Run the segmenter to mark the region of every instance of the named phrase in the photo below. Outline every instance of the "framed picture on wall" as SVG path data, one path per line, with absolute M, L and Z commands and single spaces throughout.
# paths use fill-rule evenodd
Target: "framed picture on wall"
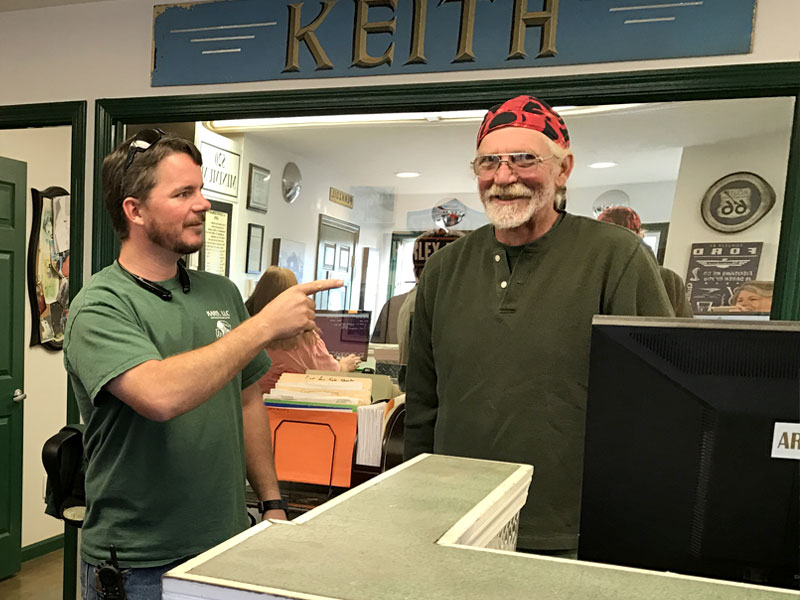
M 211 208 L 206 214 L 203 245 L 200 250 L 199 265 L 199 270 L 215 273 L 220 275 L 229 276 L 230 260 L 230 252 L 232 217 L 232 204 L 225 202 L 210 200 Z
M 268 212 L 268 206 L 269 190 L 271 175 L 269 170 L 250 163 L 246 209 L 248 209 L 264 213 Z
M 251 274 L 256 274 L 261 273 L 262 269 L 263 242 L 265 229 L 263 225 L 253 224 L 248 224 L 246 263 L 246 273 Z
M 303 282 L 305 251 L 305 244 L 287 239 L 283 238 L 274 238 L 272 248 L 272 257 L 271 264 L 290 269 L 295 275 L 299 283 Z

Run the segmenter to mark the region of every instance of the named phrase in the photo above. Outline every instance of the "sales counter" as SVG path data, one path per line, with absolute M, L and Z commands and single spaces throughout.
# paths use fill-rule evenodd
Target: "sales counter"
M 423 454 L 331 500 L 291 522 L 264 522 L 167 573 L 163 581 L 164 600 L 262 600 L 276 598 L 306 599 L 387 600 L 419 598 L 476 600 L 490 598 L 665 600 L 780 600 L 800 597 L 798 592 L 505 551 L 515 545 L 518 510 L 524 505 L 533 468 L 524 465 Z M 531 493 L 535 493 L 535 476 Z

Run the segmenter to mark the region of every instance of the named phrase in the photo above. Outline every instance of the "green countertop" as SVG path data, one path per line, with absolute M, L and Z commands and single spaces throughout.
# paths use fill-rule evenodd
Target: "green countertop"
M 480 600 L 491 598 L 666 600 L 768 600 L 800 597 L 800 593 L 683 576 L 486 549 L 435 543 L 461 518 L 517 472 L 520 465 L 431 455 L 424 455 L 334 499 L 291 523 L 263 524 L 170 572 L 164 579 L 164 598 L 253 599 L 252 592 L 268 597 L 301 598 L 332 598 L 345 600 L 395 600 L 410 598 Z M 535 475 L 531 493 L 535 493 Z

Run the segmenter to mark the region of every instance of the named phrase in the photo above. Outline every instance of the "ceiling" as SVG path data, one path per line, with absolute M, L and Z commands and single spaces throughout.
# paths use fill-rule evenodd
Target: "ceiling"
M 105 1 L 107 0 L 0 0 L 0 12 L 5 12 L 21 10 L 52 7 L 64 5 L 79 4 L 91 2 Z
M 589 187 L 676 180 L 683 147 L 708 144 L 786 130 L 791 127 L 794 101 L 790 98 L 762 98 L 631 105 L 627 108 L 592 114 L 570 115 L 569 109 L 563 112 L 569 129 L 577 164 L 569 181 L 569 187 Z M 476 133 L 480 122 L 454 123 L 441 121 L 415 124 L 384 124 L 299 127 L 253 131 L 248 132 L 271 146 L 284 149 L 342 174 L 352 187 L 367 186 L 390 188 L 401 194 L 444 194 L 474 192 L 475 182 L 469 163 L 474 158 Z M 615 162 L 620 166 L 601 170 L 588 168 L 589 164 L 601 161 Z M 393 174 L 399 171 L 416 171 L 422 175 L 413 179 L 399 179 Z

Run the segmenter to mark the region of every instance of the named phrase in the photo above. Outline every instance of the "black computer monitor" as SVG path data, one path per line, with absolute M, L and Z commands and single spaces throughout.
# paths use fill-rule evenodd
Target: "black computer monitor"
M 337 358 L 351 354 L 356 354 L 363 360 L 367 359 L 370 331 L 371 311 L 325 310 L 316 310 L 315 321 L 321 332 L 321 336 L 329 352 Z
M 595 317 L 592 330 L 579 552 L 578 559 L 796 589 L 800 588 L 800 510 L 799 460 L 773 457 L 775 423 L 800 423 L 800 323 Z

